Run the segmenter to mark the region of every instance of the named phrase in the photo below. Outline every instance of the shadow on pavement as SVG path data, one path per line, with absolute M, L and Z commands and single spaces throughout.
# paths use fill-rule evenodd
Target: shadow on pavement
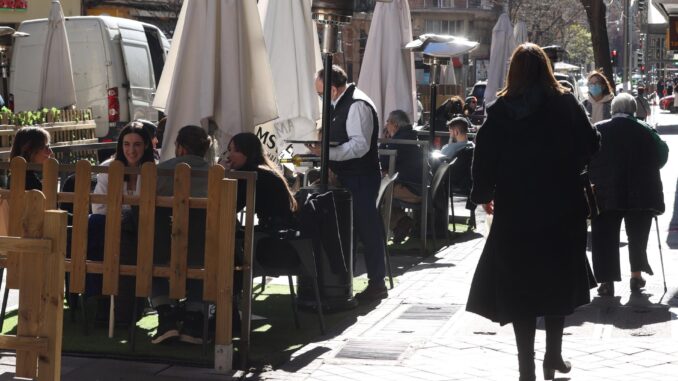
M 678 193 L 676 191 L 674 201 L 674 208 L 670 223 L 669 222 L 668 233 L 666 243 L 670 249 L 674 249 L 678 248 Z M 656 234 L 655 232 L 651 232 L 651 234 Z M 652 230 L 657 228 L 656 226 Z

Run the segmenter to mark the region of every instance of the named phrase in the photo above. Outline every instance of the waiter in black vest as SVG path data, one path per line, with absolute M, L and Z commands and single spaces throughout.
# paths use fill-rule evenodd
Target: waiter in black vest
M 383 223 L 376 206 L 376 202 L 381 178 L 377 144 L 379 123 L 374 104 L 365 93 L 355 87 L 355 83 L 347 84 L 347 75 L 341 67 L 333 65 L 331 76 L 331 107 L 330 141 L 340 143 L 329 150 L 329 167 L 337 177 L 342 186 L 349 190 L 353 199 L 353 216 L 354 232 L 363 244 L 365 261 L 369 281 L 367 289 L 355 296 L 360 301 L 370 301 L 382 299 L 388 296 L 387 289 L 384 283 L 385 271 L 385 253 Z M 317 73 L 315 84 L 316 91 L 322 98 L 324 86 L 324 69 Z M 308 147 L 313 153 L 319 155 L 320 147 Z

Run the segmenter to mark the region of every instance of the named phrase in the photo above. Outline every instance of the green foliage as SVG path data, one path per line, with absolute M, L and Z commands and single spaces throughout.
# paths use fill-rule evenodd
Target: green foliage
M 594 62 L 593 50 L 591 44 L 591 33 L 584 25 L 575 24 L 568 27 L 565 33 L 567 37 L 565 47 L 569 54 L 569 59 L 571 63 L 583 66 Z

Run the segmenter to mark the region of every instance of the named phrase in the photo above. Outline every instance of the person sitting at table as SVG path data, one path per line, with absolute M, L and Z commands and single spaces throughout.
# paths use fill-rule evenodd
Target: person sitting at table
M 19 156 L 23 157 L 28 164 L 42 164 L 52 156 L 53 152 L 50 147 L 50 135 L 46 130 L 40 127 L 24 127 L 18 130 L 14 138 L 10 154 L 10 159 Z M 42 182 L 34 171 L 26 171 L 25 190 L 42 190 Z
M 297 207 L 296 201 L 289 188 L 287 183 L 275 165 L 266 155 L 261 141 L 254 133 L 237 133 L 228 144 L 228 156 L 224 164 L 233 170 L 257 172 L 255 204 L 255 212 L 259 221 L 259 228 L 269 230 L 275 230 L 289 228 L 293 222 L 293 214 Z M 245 207 L 246 197 L 246 181 L 238 181 L 237 210 L 241 210 Z
M 203 285 L 202 280 L 187 279 L 187 297 L 182 310 L 179 306 L 179 301 L 169 298 L 169 283 L 167 278 L 153 278 L 151 303 L 158 313 L 158 327 L 151 341 L 154 345 L 176 339 L 183 342 L 194 344 L 202 344 L 204 302 L 202 301 Z M 211 144 L 211 139 L 203 128 L 191 125 L 180 128 L 175 141 L 175 158 L 159 163 L 158 170 L 173 170 L 181 163 L 187 163 L 193 171 L 207 171 L 210 165 L 204 158 Z M 188 235 L 189 247 L 187 261 L 189 267 L 204 265 L 204 234 L 205 210 L 193 210 L 189 211 L 189 228 Z M 172 208 L 156 208 L 156 218 L 154 264 L 169 264 L 171 251 L 169 247 Z M 191 176 L 190 193 L 191 197 L 207 197 L 208 177 Z M 156 192 L 158 196 L 174 196 L 174 178 L 170 176 L 158 176 Z
M 394 184 L 393 191 L 393 198 L 404 202 L 417 204 L 421 202 L 422 163 L 423 159 L 421 149 L 416 145 L 391 143 L 381 144 L 380 149 L 389 149 L 397 151 L 394 172 L 398 172 L 398 177 Z M 389 115 L 386 121 L 386 131 L 385 138 L 417 141 L 417 134 L 413 129 L 408 116 L 403 110 L 394 110 Z M 400 244 L 412 231 L 415 224 L 413 219 L 407 215 L 402 208 L 392 208 L 390 224 L 393 230 L 393 241 Z M 389 169 L 389 156 L 381 156 L 381 163 L 382 171 L 387 174 Z
M 449 143 L 442 147 L 441 153 L 449 159 L 452 160 L 459 151 L 467 147 L 473 147 L 473 143 L 469 141 L 468 137 L 469 127 L 468 119 L 464 117 L 457 117 L 448 122 L 448 129 L 450 134 Z
M 155 161 L 151 140 L 141 122 L 135 121 L 129 123 L 122 129 L 118 138 L 115 154 L 100 166 L 108 166 L 115 160 L 121 161 L 126 167 L 140 167 L 143 163 Z M 88 239 L 87 258 L 91 260 L 102 260 L 104 255 L 106 214 L 108 213 L 106 204 L 100 204 L 92 203 L 92 211 L 88 223 Z M 120 259 L 120 264 L 134 264 L 136 259 L 137 225 L 132 214 L 130 205 L 123 204 L 121 220 Z M 115 303 L 115 321 L 120 322 L 129 321 L 134 303 L 135 283 L 134 279 L 129 277 L 122 277 L 119 284 L 119 288 Z M 140 175 L 124 175 L 123 193 L 127 195 L 140 195 Z M 100 295 L 101 283 L 101 275 L 90 275 L 87 280 L 86 295 Z M 93 194 L 108 194 L 108 173 L 99 173 L 96 177 L 96 184 Z M 109 299 L 99 299 L 96 320 L 104 320 L 108 319 Z
M 463 114 L 467 116 L 468 117 L 472 115 L 475 111 L 477 107 L 477 98 L 474 96 L 470 96 L 466 98 L 465 103 L 464 110 Z
M 461 97 L 457 96 L 452 96 L 436 109 L 435 126 L 435 131 L 445 131 L 447 122 L 456 116 L 465 114 L 464 113 L 465 106 L 464 101 Z

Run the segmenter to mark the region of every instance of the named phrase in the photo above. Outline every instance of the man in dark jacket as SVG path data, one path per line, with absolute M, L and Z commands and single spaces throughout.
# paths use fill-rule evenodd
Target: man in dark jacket
M 331 99 L 332 109 L 329 130 L 330 140 L 339 144 L 329 150 L 329 167 L 336 175 L 340 183 L 352 193 L 354 232 L 363 244 L 365 261 L 369 280 L 368 287 L 355 297 L 361 301 L 371 301 L 385 298 L 388 294 L 384 283 L 385 271 L 385 249 L 383 223 L 376 207 L 376 201 L 380 184 L 380 165 L 378 156 L 377 139 L 379 124 L 375 106 L 368 96 L 353 84 L 347 84 L 347 76 L 343 69 L 336 65 L 331 68 Z M 324 86 L 324 68 L 316 76 L 315 87 L 318 94 L 323 94 Z M 320 147 L 310 147 L 311 153 L 320 154 Z
M 624 220 L 629 244 L 629 257 L 631 269 L 630 289 L 635 292 L 644 287 L 646 282 L 642 277 L 641 271 L 652 275 L 652 270 L 647 259 L 646 247 L 653 217 L 664 212 L 663 190 L 659 171 L 667 159 L 665 143 L 658 139 L 654 130 L 632 118 L 637 106 L 633 96 L 624 92 L 613 99 L 611 107 L 612 118 L 596 125 L 601 134 L 603 143 L 600 151 L 593 159 L 589 168 L 590 178 L 595 188 L 596 197 L 600 208 L 600 215 L 592 221 L 592 251 L 593 267 L 597 280 L 602 283 L 598 290 L 599 296 L 614 296 L 614 281 L 621 281 L 619 242 L 619 236 L 622 219 Z
M 393 189 L 393 197 L 404 202 L 417 204 L 421 202 L 422 165 L 423 159 L 421 150 L 416 144 L 406 144 L 389 143 L 381 145 L 381 149 L 391 149 L 397 151 L 394 171 L 399 174 Z M 413 129 L 407 114 L 401 110 L 395 110 L 390 113 L 386 122 L 386 137 L 392 139 L 417 141 L 417 135 Z M 399 243 L 411 232 L 414 225 L 413 219 L 406 215 L 403 209 L 393 207 L 390 224 L 394 232 L 394 242 Z M 388 172 L 389 166 L 388 157 L 382 157 L 381 162 L 382 171 Z

